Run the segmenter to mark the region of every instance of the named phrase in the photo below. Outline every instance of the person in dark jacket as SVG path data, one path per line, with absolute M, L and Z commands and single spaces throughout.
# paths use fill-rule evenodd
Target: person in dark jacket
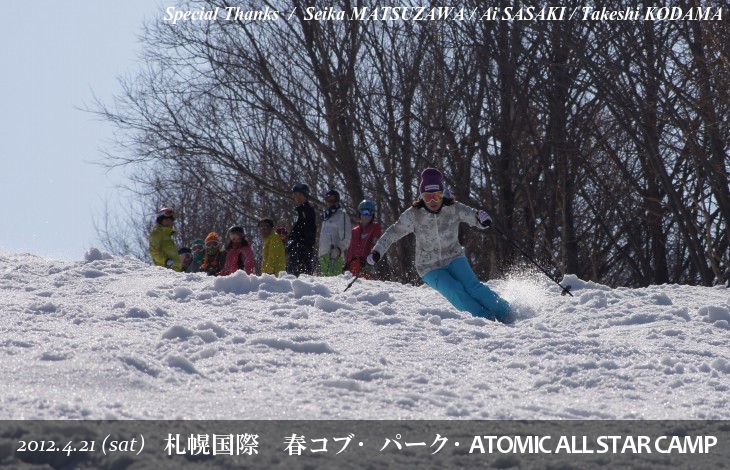
M 310 192 L 307 184 L 299 183 L 294 186 L 292 191 L 294 200 L 296 204 L 297 218 L 288 236 L 287 247 L 288 260 L 287 265 L 287 273 L 297 276 L 301 274 L 313 274 L 314 270 L 314 248 L 316 241 L 316 218 L 314 210 L 308 201 Z

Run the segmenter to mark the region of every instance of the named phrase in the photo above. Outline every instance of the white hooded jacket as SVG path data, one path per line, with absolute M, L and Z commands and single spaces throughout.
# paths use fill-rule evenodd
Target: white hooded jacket
M 435 269 L 445 266 L 457 258 L 464 255 L 464 250 L 458 239 L 458 224 L 462 222 L 479 229 L 485 229 L 479 223 L 477 217 L 477 210 L 456 201 L 453 205 L 444 205 L 438 213 L 431 212 L 424 208 L 416 208 L 412 207 L 406 210 L 393 225 L 388 228 L 376 244 L 374 250 L 383 256 L 394 242 L 411 233 L 415 234 L 416 241 L 415 250 L 415 266 L 418 273 L 421 277 Z
M 331 253 L 331 247 L 333 246 L 339 249 L 340 252 L 338 256 L 344 257 L 346 251 L 349 247 L 351 238 L 351 222 L 349 216 L 340 208 L 328 218 L 322 222 L 319 243 L 319 257 L 336 253 Z

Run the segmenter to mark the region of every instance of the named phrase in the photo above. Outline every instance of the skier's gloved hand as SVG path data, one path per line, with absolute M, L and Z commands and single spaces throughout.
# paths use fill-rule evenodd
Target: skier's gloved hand
M 331 249 L 330 254 L 331 258 L 337 258 L 341 255 L 341 251 L 340 248 L 333 245 L 331 245 Z
M 373 251 L 367 256 L 366 260 L 369 265 L 373 266 L 378 263 L 381 257 L 381 256 L 377 251 Z
M 482 227 L 490 227 L 492 224 L 492 220 L 488 213 L 487 212 L 483 210 L 479 210 L 477 216 L 478 221 Z
M 166 262 L 166 266 L 169 268 L 172 268 L 174 265 L 174 261 L 172 259 L 168 259 Z

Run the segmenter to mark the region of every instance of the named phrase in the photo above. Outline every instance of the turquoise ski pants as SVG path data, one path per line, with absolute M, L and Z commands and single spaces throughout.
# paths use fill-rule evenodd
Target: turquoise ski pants
M 510 304 L 479 281 L 465 257 L 459 257 L 444 267 L 433 270 L 423 276 L 424 282 L 439 292 L 457 309 L 471 313 L 474 317 L 480 317 L 492 320 L 506 321 L 510 314 Z

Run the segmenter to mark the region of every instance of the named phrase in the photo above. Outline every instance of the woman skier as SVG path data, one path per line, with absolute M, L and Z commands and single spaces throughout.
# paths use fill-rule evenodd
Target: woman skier
M 415 234 L 416 241 L 415 252 L 415 267 L 424 282 L 438 291 L 459 310 L 468 312 L 475 316 L 507 323 L 514 321 L 509 303 L 479 281 L 465 257 L 463 248 L 458 242 L 458 225 L 463 222 L 473 227 L 485 229 L 491 225 L 491 219 L 486 211 L 472 208 L 455 201 L 450 197 L 444 197 L 445 186 L 443 176 L 438 169 L 428 168 L 421 173 L 420 196 L 381 237 L 367 258 L 368 265 L 375 265 L 394 242 L 411 233 Z

